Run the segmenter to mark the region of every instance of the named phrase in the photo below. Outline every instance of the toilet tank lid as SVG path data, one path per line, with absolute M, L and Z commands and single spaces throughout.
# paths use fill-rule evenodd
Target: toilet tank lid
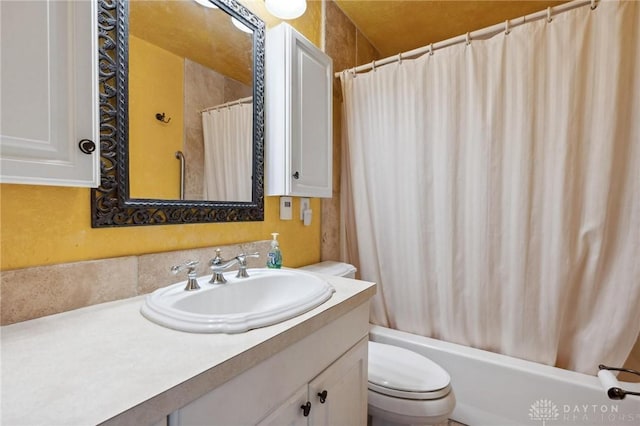
M 325 261 L 318 263 L 309 265 L 299 268 L 300 269 L 324 274 L 334 276 L 346 276 L 357 271 L 353 265 L 341 262 L 331 261 Z

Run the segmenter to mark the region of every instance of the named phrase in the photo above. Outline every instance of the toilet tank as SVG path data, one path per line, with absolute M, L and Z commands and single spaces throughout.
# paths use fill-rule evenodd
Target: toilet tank
M 325 261 L 318 263 L 309 265 L 299 268 L 300 269 L 324 274 L 328 275 L 337 276 L 348 278 L 355 278 L 355 274 L 357 270 L 353 265 L 341 262 L 331 261 Z

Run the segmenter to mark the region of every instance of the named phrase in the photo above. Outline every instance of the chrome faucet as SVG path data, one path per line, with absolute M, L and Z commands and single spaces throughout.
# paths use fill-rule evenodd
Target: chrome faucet
M 225 270 L 236 264 L 240 265 L 236 278 L 248 278 L 249 276 L 247 272 L 247 258 L 259 258 L 259 254 L 258 252 L 250 254 L 243 253 L 227 261 L 222 258 L 220 254 L 220 249 L 216 249 L 216 256 L 208 262 L 213 273 L 212 277 L 209 283 L 214 284 L 225 284 L 227 281 L 223 274 Z
M 209 282 L 211 284 L 223 284 L 227 282 L 227 281 L 223 274 L 223 271 L 233 265 L 232 261 L 224 261 L 220 254 L 221 250 L 216 248 L 216 256 L 212 259 L 209 262 L 210 269 L 214 272 Z
M 188 279 L 187 284 L 184 290 L 187 291 L 191 291 L 200 289 L 199 285 L 196 278 L 197 274 L 196 271 L 196 267 L 200 262 L 193 260 L 195 261 L 188 261 L 181 265 L 173 266 L 170 269 L 173 274 L 175 275 L 187 268 L 187 275 Z

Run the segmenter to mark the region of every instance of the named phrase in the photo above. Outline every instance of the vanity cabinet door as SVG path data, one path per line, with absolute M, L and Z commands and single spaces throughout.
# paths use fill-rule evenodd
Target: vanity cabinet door
M 348 425 L 359 426 L 367 424 L 367 353 L 368 345 L 366 339 L 360 341 L 357 345 L 319 375 L 309 384 L 309 399 L 312 403 L 310 423 L 314 426 Z
M 301 425 L 318 426 L 361 426 L 367 424 L 367 352 L 368 346 L 366 337 L 313 379 L 309 384 L 300 388 L 284 403 L 258 424 L 261 426 Z M 308 409 L 305 414 L 303 407 L 308 405 Z
M 308 423 L 308 416 L 305 416 L 301 407 L 305 405 L 308 401 L 308 387 L 306 384 L 300 388 L 283 404 L 263 420 L 258 423 L 258 426 L 306 426 Z
M 99 183 L 99 140 L 97 86 L 97 1 L 80 1 L 40 0 L 36 1 L 0 1 L 1 94 L 0 119 L 0 182 L 72 186 L 98 187 Z
M 266 195 L 286 195 L 331 198 L 332 191 L 332 60 L 288 24 L 284 23 L 267 32 L 266 39 L 266 174 Z

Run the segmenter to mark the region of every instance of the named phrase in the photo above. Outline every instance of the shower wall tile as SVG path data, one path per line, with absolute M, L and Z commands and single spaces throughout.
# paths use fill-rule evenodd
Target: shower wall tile
M 118 258 L 61 264 L 3 271 L 0 276 L 0 291 L 2 295 L 0 306 L 0 324 L 4 325 L 75 309 L 86 306 L 136 296 L 137 262 L 136 257 L 121 257 Z
M 184 83 L 184 140 L 183 149 L 185 156 L 186 171 L 185 176 L 185 199 L 198 200 L 203 199 L 204 170 L 204 141 L 201 111 L 207 108 L 219 105 L 223 103 L 252 95 L 252 88 L 193 61 L 185 58 Z
M 0 275 L 0 325 L 5 325 L 63 312 L 96 304 L 142 295 L 181 280 L 186 280 L 186 276 L 173 276 L 168 269 L 174 265 L 190 260 L 200 260 L 199 275 L 205 275 L 209 272 L 207 263 L 215 254 L 216 246 L 197 249 L 183 250 L 137 256 L 131 256 L 35 267 L 3 271 Z M 270 245 L 270 240 L 264 240 L 220 247 L 224 258 L 229 259 L 241 253 L 260 253 L 260 258 L 247 260 L 250 268 L 263 267 Z
M 379 53 L 362 34 L 352 22 L 338 7 L 333 1 L 327 1 L 325 22 L 326 28 L 325 52 L 332 58 L 334 71 L 340 71 L 370 62 L 380 57 Z M 333 198 L 322 200 L 322 227 L 321 260 L 340 260 L 340 210 L 341 160 L 342 122 L 341 118 L 342 102 L 342 92 L 339 78 L 334 78 L 333 87 Z
M 224 102 L 228 102 L 248 97 L 253 95 L 253 90 L 252 86 L 244 84 L 235 80 L 229 78 L 225 78 L 224 87 Z
M 208 107 L 219 105 L 224 102 L 224 97 L 225 77 L 215 71 L 195 62 L 185 59 L 185 86 L 184 91 L 185 95 L 185 127 L 190 128 L 202 128 L 200 111 Z
M 323 200 L 322 205 L 322 221 L 323 223 L 321 237 L 321 260 L 340 260 L 340 193 L 334 190 L 332 200 Z
M 373 61 L 381 58 L 381 56 L 377 50 L 359 30 L 356 30 L 356 37 L 357 48 L 356 57 L 356 65 L 362 65 Z
M 189 200 L 203 200 L 204 169 L 204 163 L 202 160 L 204 157 L 204 145 L 202 128 L 185 128 L 184 153 L 185 151 L 185 198 Z
M 325 52 L 332 58 L 334 71 L 337 72 L 355 66 L 356 50 L 356 27 L 344 13 L 339 8 L 333 1 L 326 1 L 326 11 Z M 339 79 L 333 79 L 333 90 L 334 98 L 342 99 Z
M 184 83 L 184 138 L 183 149 L 185 157 L 185 199 L 199 200 L 203 198 L 203 187 L 204 165 L 203 161 L 204 145 L 201 111 L 206 108 L 224 103 L 224 92 L 225 76 L 197 63 L 185 58 Z

